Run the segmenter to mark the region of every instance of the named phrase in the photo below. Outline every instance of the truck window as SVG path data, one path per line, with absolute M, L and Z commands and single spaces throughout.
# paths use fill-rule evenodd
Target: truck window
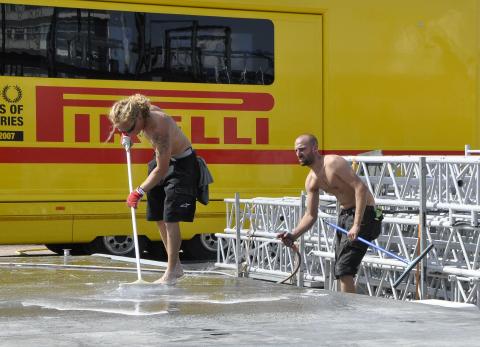
M 14 76 L 101 79 L 115 79 L 149 81 L 237 84 L 272 84 L 274 80 L 274 29 L 271 20 L 132 12 L 2 4 L 0 19 L 0 74 Z

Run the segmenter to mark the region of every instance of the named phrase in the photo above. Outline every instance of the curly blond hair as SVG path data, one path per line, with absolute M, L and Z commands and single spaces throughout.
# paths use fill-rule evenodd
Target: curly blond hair
M 124 123 L 128 121 L 133 121 L 139 117 L 148 118 L 151 104 L 148 98 L 141 94 L 134 94 L 129 97 L 116 102 L 111 108 L 108 116 L 111 123 L 112 123 L 113 127 L 107 141 L 110 140 L 119 124 Z

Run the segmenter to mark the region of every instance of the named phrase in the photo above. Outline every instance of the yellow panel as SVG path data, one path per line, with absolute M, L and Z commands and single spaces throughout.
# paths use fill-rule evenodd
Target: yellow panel
M 469 143 L 478 146 L 478 100 L 478 1 L 359 1 L 329 2 L 331 9 L 325 15 L 325 82 L 324 147 L 329 150 L 366 150 L 381 149 L 389 151 L 433 151 L 442 152 L 463 150 L 464 144 Z
M 2 212 L 0 216 L 0 240 L 2 244 L 43 243 L 72 242 L 72 231 L 73 217 L 65 212 L 65 206 L 61 204 L 49 203 L 0 203 L 0 211 Z
M 119 235 L 132 235 L 133 231 L 130 210 L 124 202 L 74 202 L 38 203 L 4 203 L 0 204 L 1 213 L 0 218 L 0 239 L 2 244 L 31 243 L 49 243 L 90 242 L 98 236 Z M 181 231 L 182 239 L 187 240 L 200 233 L 222 232 L 225 227 L 225 206 L 223 201 L 210 201 L 209 205 L 198 204 L 194 223 L 181 223 Z M 147 236 L 151 240 L 159 240 L 160 236 L 155 223 L 145 221 L 145 202 L 141 201 L 136 216 L 138 234 Z
M 72 242 L 72 237 L 71 233 L 72 227 L 72 222 L 71 218 L 64 220 L 46 218 L 42 218 L 45 216 L 37 216 L 34 218 L 11 219 L 5 218 L 0 219 L 0 230 L 2 230 L 0 237 L 1 244 L 30 244 L 65 243 Z
M 76 203 L 71 205 L 74 212 L 73 231 L 73 242 L 90 242 L 98 236 L 125 235 L 132 235 L 133 231 L 131 215 L 130 209 L 126 206 L 124 202 L 119 203 Z M 197 203 L 197 208 L 194 223 L 181 223 L 181 235 L 183 240 L 187 240 L 200 233 L 211 233 L 224 231 L 225 223 L 225 207 L 223 201 L 211 201 L 207 206 Z M 151 240 L 160 240 L 159 232 L 155 222 L 146 222 L 145 211 L 146 205 L 145 201 L 141 201 L 139 207 L 136 212 L 137 230 L 138 234 L 147 236 Z

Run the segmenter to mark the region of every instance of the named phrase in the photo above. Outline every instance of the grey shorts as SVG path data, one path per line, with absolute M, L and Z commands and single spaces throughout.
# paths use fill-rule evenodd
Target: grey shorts
M 358 240 L 350 241 L 344 233 L 337 231 L 335 243 L 335 261 L 334 274 L 337 279 L 345 275 L 351 275 L 355 276 L 358 272 L 359 266 L 369 246 Z M 381 219 L 377 217 L 375 208 L 372 206 L 367 206 L 365 210 L 360 229 L 359 236 L 369 241 L 376 239 L 379 235 L 381 231 Z M 338 225 L 348 231 L 353 226 L 354 218 L 355 208 L 342 210 L 339 217 Z
M 195 152 L 192 153 L 184 158 L 171 160 L 165 180 L 161 184 L 156 186 L 147 193 L 147 220 L 152 221 L 179 222 L 193 222 L 196 208 L 196 200 L 198 177 L 198 165 Z M 148 174 L 156 167 L 156 160 L 154 159 L 148 163 Z

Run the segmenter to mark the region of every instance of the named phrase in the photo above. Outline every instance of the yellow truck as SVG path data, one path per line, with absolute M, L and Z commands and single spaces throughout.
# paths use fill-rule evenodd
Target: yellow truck
M 119 255 L 134 254 L 129 210 L 124 203 L 128 190 L 126 161 L 119 134 L 106 143 L 110 127 L 106 114 L 116 100 L 140 92 L 171 115 L 188 135 L 197 153 L 205 159 L 214 177 L 208 206 L 198 205 L 195 222 L 182 224 L 183 251 L 198 259 L 216 253 L 215 233 L 224 230 L 224 199 L 239 191 L 241 197 L 299 195 L 307 172 L 297 164 L 292 145 L 299 133 L 314 133 L 319 139 L 323 153 L 353 154 L 380 149 L 385 154 L 461 154 L 465 143 L 478 146 L 480 9 L 478 0 L 412 1 L 344 0 L 183 0 L 120 0 L 114 1 L 38 0 L 0 0 L 0 244 L 42 243 L 57 253 L 68 247 L 74 253 L 106 252 Z M 154 153 L 142 137 L 136 139 L 132 151 L 134 185 L 138 185 L 146 175 L 146 164 Z M 137 210 L 142 249 L 161 253 L 160 237 L 154 223 L 144 222 L 145 202 Z

